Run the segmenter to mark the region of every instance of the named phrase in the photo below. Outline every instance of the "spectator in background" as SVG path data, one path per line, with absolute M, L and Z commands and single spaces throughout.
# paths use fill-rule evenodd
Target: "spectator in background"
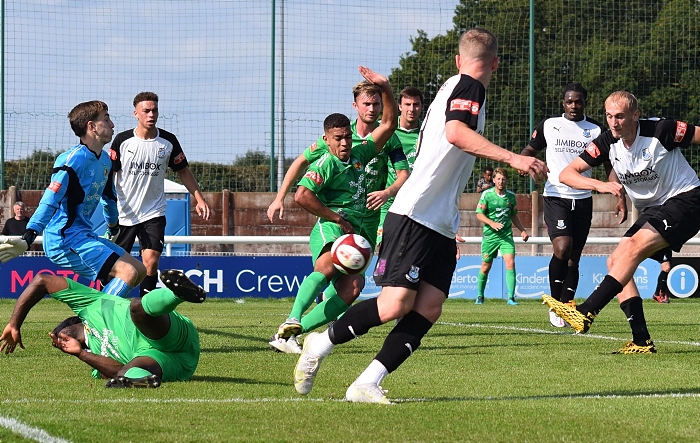
M 493 179 L 493 166 L 485 166 L 482 177 L 477 181 L 476 192 L 480 193 L 495 186 Z
M 4 226 L 2 231 L 2 235 L 23 235 L 26 229 L 29 218 L 25 214 L 25 205 L 22 201 L 18 201 L 13 204 L 14 217 L 7 219 Z

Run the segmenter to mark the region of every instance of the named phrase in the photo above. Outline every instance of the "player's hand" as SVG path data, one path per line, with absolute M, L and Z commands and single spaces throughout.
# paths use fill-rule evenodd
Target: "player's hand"
M 495 222 L 491 222 L 490 225 L 490 227 L 496 231 L 500 231 L 503 227 L 504 225 L 501 223 Z
M 623 195 L 623 197 L 619 198 L 616 204 L 615 213 L 615 217 L 620 219 L 618 223 L 620 225 L 626 221 L 628 216 L 626 200 Z
M 57 337 L 52 331 L 49 335 L 51 337 L 53 346 L 59 349 L 63 352 L 71 355 L 78 356 L 82 350 L 82 346 L 76 338 L 68 336 L 68 335 L 62 332 L 59 333 Z
M 107 239 L 112 243 L 116 243 L 119 237 L 122 232 L 121 228 L 119 224 L 114 225 L 116 226 L 111 226 L 107 225 L 107 229 L 103 237 Z
M 597 192 L 602 193 L 608 193 L 614 195 L 619 198 L 623 198 L 623 185 L 617 182 L 606 182 L 596 181 L 595 186 Z
M 203 218 L 205 220 L 209 220 L 211 213 L 210 207 L 208 205 L 205 201 L 201 201 L 197 203 L 196 208 L 197 214 Z
M 29 246 L 26 240 L 18 237 L 12 237 L 6 239 L 0 246 L 0 262 L 5 263 L 10 260 L 19 256 L 26 252 Z
M 267 216 L 271 223 L 274 223 L 274 217 L 276 212 L 279 211 L 279 219 L 282 220 L 283 218 L 284 209 L 283 200 L 275 199 L 270 205 L 267 210 Z
M 526 231 L 522 231 L 521 233 L 521 237 L 524 242 L 527 242 L 529 238 L 529 236 Z
M 0 342 L 2 342 L 2 345 L 0 345 L 0 354 L 3 350 L 7 354 L 13 353 L 18 344 L 21 349 L 25 349 L 25 348 L 22 342 L 21 334 L 19 329 L 12 326 L 8 323 L 0 337 Z
M 367 203 L 366 207 L 371 210 L 377 210 L 381 208 L 389 199 L 389 193 L 385 190 L 381 190 L 379 191 L 375 191 L 367 194 Z
M 547 179 L 547 174 L 549 170 L 546 164 L 542 161 L 536 158 L 528 156 L 519 155 L 515 154 L 509 163 L 509 165 L 522 173 L 525 173 L 531 176 L 536 182 L 542 181 Z
M 456 258 L 458 261 L 461 257 L 461 253 L 459 243 L 465 243 L 465 240 L 458 234 L 455 235 L 456 245 Z
M 369 82 L 381 87 L 381 86 L 388 85 L 389 83 L 388 79 L 384 76 L 375 72 L 368 68 L 360 65 L 358 69 L 361 75 Z
M 344 234 L 354 234 L 355 232 L 354 228 L 353 227 L 348 221 L 341 217 L 338 223 L 342 230 L 343 230 Z

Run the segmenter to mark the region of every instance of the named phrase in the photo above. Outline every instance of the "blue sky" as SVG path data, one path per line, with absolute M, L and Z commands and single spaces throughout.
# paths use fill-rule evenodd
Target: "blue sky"
M 5 0 L 5 158 L 23 157 L 35 149 L 65 150 L 77 142 L 65 117 L 74 104 L 95 98 L 107 102 L 118 132 L 134 127 L 131 102 L 135 94 L 146 89 L 159 93 L 161 114 L 159 126 L 177 134 L 190 160 L 230 163 L 250 149 L 269 152 L 270 136 L 271 2 L 244 1 L 43 1 Z M 321 133 L 321 122 L 328 113 L 341 112 L 353 118 L 351 87 L 361 79 L 356 67 L 362 64 L 386 75 L 411 48 L 410 39 L 422 28 L 431 38 L 452 28 L 452 19 L 457 0 L 377 1 L 284 1 L 284 31 L 281 22 L 281 0 L 277 0 L 277 82 L 275 106 L 278 120 L 284 108 L 284 132 L 277 122 L 276 145 L 285 144 L 287 156 L 295 156 Z M 281 90 L 282 40 L 284 36 L 284 101 Z

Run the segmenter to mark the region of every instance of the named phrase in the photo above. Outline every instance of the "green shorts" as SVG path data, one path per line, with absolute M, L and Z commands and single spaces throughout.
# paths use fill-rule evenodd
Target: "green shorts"
M 325 246 L 332 243 L 344 234 L 343 230 L 337 223 L 325 220 L 318 219 L 311 232 L 309 245 L 311 250 L 312 258 L 312 263 L 315 263 Z M 352 226 L 356 229 L 357 234 L 363 236 L 370 243 L 372 251 L 375 248 L 377 232 L 376 223 L 364 223 L 359 231 L 356 226 Z
M 497 256 L 499 249 L 502 255 L 515 254 L 515 244 L 512 235 L 505 238 L 497 236 L 484 237 L 482 240 L 481 251 L 481 258 L 483 262 L 490 262 Z
M 156 340 L 145 338 L 152 346 L 135 350 L 135 357 L 144 356 L 154 359 L 161 367 L 163 374 L 162 381 L 180 381 L 189 380 L 197 368 L 200 355 L 200 343 L 198 333 L 190 319 L 174 311 L 169 314 L 171 322 L 170 330 L 163 338 Z

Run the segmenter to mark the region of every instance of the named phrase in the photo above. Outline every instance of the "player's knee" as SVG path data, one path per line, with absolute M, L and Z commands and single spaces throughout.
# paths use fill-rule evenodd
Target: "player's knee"
M 141 298 L 133 298 L 130 303 L 130 313 L 132 318 L 136 323 L 140 319 L 144 319 L 149 316 L 145 311 L 143 307 Z

